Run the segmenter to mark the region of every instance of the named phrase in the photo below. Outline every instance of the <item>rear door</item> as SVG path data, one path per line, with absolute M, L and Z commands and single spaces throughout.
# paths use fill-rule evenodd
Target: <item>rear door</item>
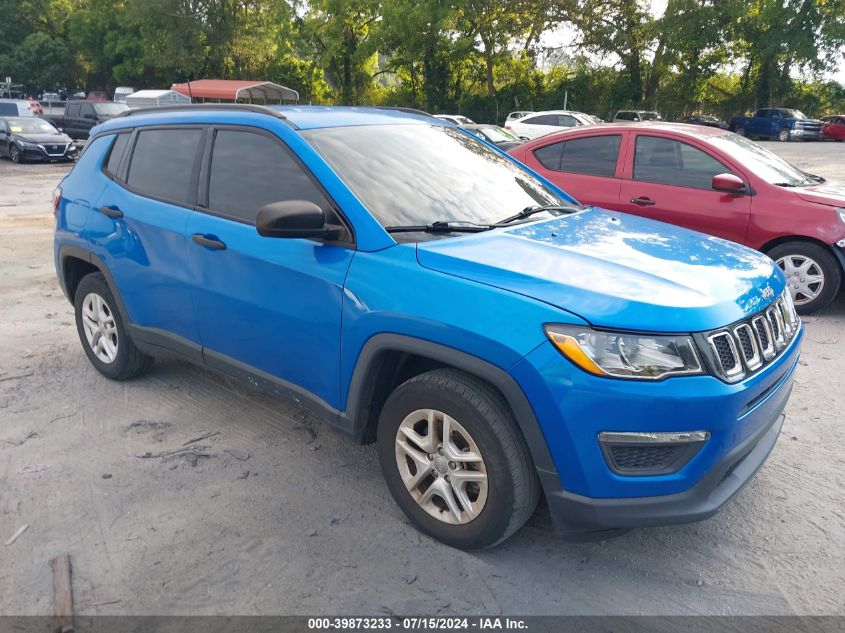
M 96 113 L 93 104 L 82 102 L 79 107 L 79 116 L 77 120 L 77 128 L 78 137 L 82 139 L 86 139 L 90 136 L 90 131 L 96 124 Z
M 530 167 L 566 191 L 580 202 L 614 210 L 618 209 L 621 180 L 620 174 L 623 163 L 620 159 L 624 133 L 607 133 L 584 136 L 569 136 L 564 140 L 551 141 L 526 152 L 524 162 Z
M 90 235 L 95 251 L 105 262 L 119 289 L 130 319 L 136 330 L 132 334 L 154 343 L 163 338 L 192 347 L 199 355 L 199 341 L 191 296 L 186 257 L 186 230 L 196 197 L 198 174 L 205 131 L 203 127 L 177 127 L 145 128 L 132 134 L 118 134 L 102 170 L 111 180 L 100 197 L 96 212 L 89 221 Z
M 733 173 L 747 182 L 745 178 L 703 147 L 668 137 L 643 132 L 631 133 L 629 150 L 620 192 L 620 210 L 682 226 L 738 242 L 745 242 L 749 220 L 751 196 L 723 193 L 712 189 L 712 176 L 724 173 Z
M 350 231 L 339 241 L 263 237 L 256 232 L 255 221 L 259 209 L 269 203 L 292 200 L 309 200 L 322 208 L 330 224 L 343 224 L 331 200 L 304 166 L 275 134 L 257 128 L 217 127 L 202 167 L 200 206 L 189 222 L 188 234 L 198 241 L 188 241 L 188 258 L 195 306 L 206 362 L 230 370 L 240 363 L 274 376 L 296 391 L 307 391 L 332 408 L 339 407 L 340 329 L 344 279 L 354 253 Z

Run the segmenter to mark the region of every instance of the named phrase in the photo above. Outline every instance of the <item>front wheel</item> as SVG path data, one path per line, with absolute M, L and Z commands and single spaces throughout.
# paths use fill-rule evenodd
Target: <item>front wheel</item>
M 12 143 L 9 147 L 9 154 L 10 160 L 14 163 L 18 164 L 23 162 L 22 154 L 17 146 Z
M 778 133 L 778 140 L 782 142 L 786 142 L 790 141 L 790 130 L 785 128 L 781 129 Z
M 417 528 L 448 545 L 463 549 L 485 548 L 498 544 L 516 532 L 530 517 L 538 503 L 539 487 L 527 446 L 503 398 L 484 381 L 458 370 L 438 369 L 413 377 L 398 387 L 388 398 L 380 415 L 377 438 L 377 448 L 383 475 L 396 502 Z
M 821 245 L 796 241 L 779 245 L 767 253 L 783 271 L 797 311 L 804 315 L 812 313 L 827 306 L 837 295 L 841 282 L 841 269 L 833 254 Z
M 735 132 L 737 135 L 745 137 L 746 135 L 746 131 L 744 127 L 740 126 L 736 127 Z

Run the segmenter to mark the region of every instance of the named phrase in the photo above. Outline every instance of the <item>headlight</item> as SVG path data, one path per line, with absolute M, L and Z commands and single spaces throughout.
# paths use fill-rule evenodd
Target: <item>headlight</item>
M 589 328 L 564 325 L 547 325 L 544 330 L 549 339 L 563 355 L 583 370 L 595 375 L 630 379 L 657 380 L 670 376 L 702 374 L 703 370 L 693 341 L 689 336 L 637 334 L 620 333 L 594 330 Z
M 19 141 L 21 145 L 23 148 L 32 149 L 38 149 L 39 147 L 38 143 L 34 143 L 26 141 Z
M 835 210 L 840 220 L 844 223 L 845 223 L 845 208 L 839 208 Z

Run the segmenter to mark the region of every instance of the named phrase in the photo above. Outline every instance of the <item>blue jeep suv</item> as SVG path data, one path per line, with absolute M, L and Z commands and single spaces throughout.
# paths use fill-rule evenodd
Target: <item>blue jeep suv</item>
M 570 196 L 493 147 L 454 126 L 415 111 L 373 108 L 225 106 L 215 104 L 130 112 L 96 127 L 78 163 L 56 191 L 55 261 L 61 285 L 75 307 L 77 329 L 87 356 L 98 371 L 114 380 L 130 379 L 149 369 L 155 356 L 175 354 L 293 398 L 331 426 L 361 442 L 375 442 L 386 484 L 400 507 L 419 529 L 455 547 L 474 548 L 498 544 L 523 526 L 543 494 L 557 530 L 570 538 L 602 536 L 639 526 L 689 522 L 709 517 L 734 496 L 762 465 L 778 438 L 803 334 L 781 271 L 765 256 L 734 243 L 629 215 L 579 206 Z

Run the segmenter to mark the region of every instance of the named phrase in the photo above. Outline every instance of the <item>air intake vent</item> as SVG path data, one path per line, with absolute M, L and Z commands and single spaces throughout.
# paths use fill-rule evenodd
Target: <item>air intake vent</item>
M 711 347 L 715 354 L 720 370 L 725 377 L 729 379 L 735 379 L 742 376 L 744 373 L 736 344 L 733 338 L 729 332 L 725 331 L 710 336 L 709 340 Z

